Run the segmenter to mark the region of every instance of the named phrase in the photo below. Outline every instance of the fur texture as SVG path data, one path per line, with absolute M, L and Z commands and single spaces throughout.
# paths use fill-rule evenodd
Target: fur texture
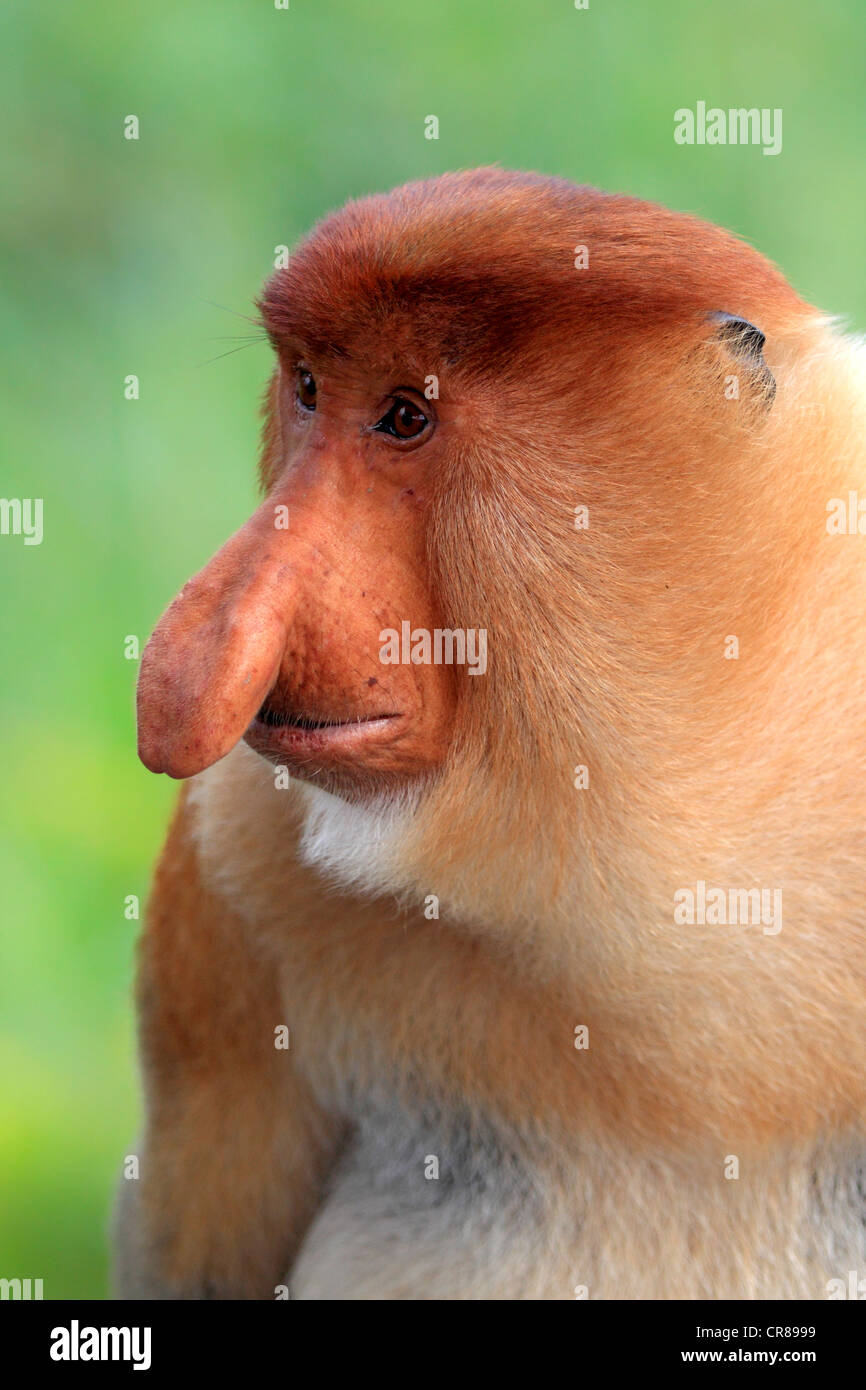
M 290 1265 L 295 1297 L 488 1298 L 658 1297 L 825 1297 L 828 1280 L 866 1269 L 863 1178 L 866 982 L 863 859 L 866 658 L 863 536 L 827 534 L 827 502 L 866 487 L 864 351 L 800 299 L 759 254 L 720 230 L 649 205 L 535 176 L 487 170 L 441 178 L 351 205 L 324 222 L 265 290 L 261 305 L 284 375 L 302 352 L 348 401 L 363 375 L 400 386 L 439 377 L 438 453 L 416 496 L 431 610 L 453 627 L 487 628 L 491 663 L 484 679 L 455 681 L 444 759 L 419 776 L 333 788 L 276 786 L 272 766 L 243 744 L 194 779 L 167 847 L 143 948 L 142 1029 L 149 1102 L 137 1265 L 165 1296 L 270 1296 Z M 781 890 L 783 926 L 677 924 L 675 894 L 696 884 Z M 713 330 L 713 313 L 733 314 L 760 327 L 776 397 Z M 279 374 L 271 385 L 261 473 L 268 498 L 277 496 L 294 457 L 279 421 Z M 274 1024 L 292 1027 L 292 1051 L 271 1055 Z M 589 247 L 589 268 L 573 267 L 575 245 Z M 574 529 L 575 507 L 588 506 L 589 529 Z M 574 788 L 575 767 L 588 768 L 589 786 Z

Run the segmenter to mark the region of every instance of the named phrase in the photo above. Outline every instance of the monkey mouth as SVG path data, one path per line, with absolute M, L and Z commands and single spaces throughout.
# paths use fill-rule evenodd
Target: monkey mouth
M 257 752 L 272 762 L 294 764 L 301 771 L 318 755 L 323 761 L 351 759 L 374 745 L 390 741 L 401 721 L 400 714 L 389 712 L 358 715 L 348 718 L 338 718 L 281 708 L 266 701 L 244 734 L 244 741 Z

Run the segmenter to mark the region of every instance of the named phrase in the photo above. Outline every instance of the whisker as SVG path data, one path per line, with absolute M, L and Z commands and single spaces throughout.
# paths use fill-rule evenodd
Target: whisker
M 264 338 L 259 339 L 253 339 L 243 342 L 239 345 L 213 357 L 197 364 L 197 368 L 205 365 L 209 365 L 222 358 L 245 349 L 254 345 L 258 342 L 265 342 Z
M 229 307 L 207 299 L 202 299 L 200 302 L 208 304 L 243 320 L 253 325 L 258 328 L 262 328 L 262 323 L 259 317 L 254 318 L 246 314 L 241 313 L 230 308 Z

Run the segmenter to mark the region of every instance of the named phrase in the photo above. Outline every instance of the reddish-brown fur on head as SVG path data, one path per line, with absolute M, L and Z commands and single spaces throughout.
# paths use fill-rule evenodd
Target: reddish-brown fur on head
M 771 316 L 774 329 L 802 313 L 804 306 L 778 271 L 747 245 L 717 227 L 643 201 L 532 174 L 519 174 L 491 168 L 444 176 L 351 203 L 322 222 L 267 285 L 260 304 L 275 345 L 300 341 L 316 356 L 352 357 L 386 363 L 407 346 L 389 354 L 391 328 L 405 326 L 420 369 L 435 356 L 439 365 L 453 367 L 457 380 L 518 380 L 528 360 L 544 361 L 556 382 L 575 378 L 550 360 L 551 347 L 589 362 L 601 342 L 609 358 L 601 373 L 616 359 L 618 339 L 689 326 L 694 337 L 702 334 L 702 316 L 720 308 L 746 317 Z M 575 272 L 576 246 L 589 248 L 588 269 Z

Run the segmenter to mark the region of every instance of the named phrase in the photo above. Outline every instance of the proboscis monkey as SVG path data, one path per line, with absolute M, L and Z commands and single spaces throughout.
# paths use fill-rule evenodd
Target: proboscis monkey
M 140 954 L 139 1003 L 147 1106 L 140 1180 L 122 1183 L 118 1285 L 122 1294 L 173 1298 L 519 1299 L 826 1296 L 854 1270 L 866 1277 L 866 860 L 866 642 L 865 357 L 753 250 L 724 231 L 659 207 L 544 177 L 486 169 L 441 177 L 353 203 L 321 223 L 265 287 L 259 307 L 277 359 L 267 396 L 259 509 L 167 609 L 143 657 L 139 691 L 140 754 L 148 769 L 188 780 L 159 867 Z

